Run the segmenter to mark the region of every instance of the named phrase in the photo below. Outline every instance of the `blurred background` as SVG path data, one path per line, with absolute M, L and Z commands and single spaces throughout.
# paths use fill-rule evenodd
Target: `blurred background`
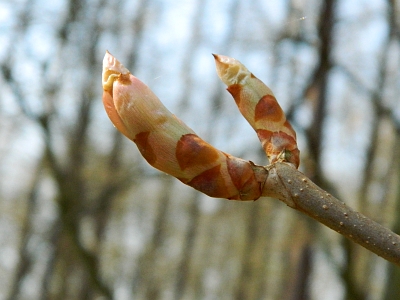
M 202 137 L 223 151 L 263 165 L 268 163 L 256 135 L 239 112 L 233 100 L 217 77 L 212 52 L 237 58 L 272 89 L 296 131 L 301 152 L 301 170 L 323 188 L 372 219 L 400 233 L 400 3 L 394 0 L 293 0 L 283 1 L 247 0 L 134 0 L 107 1 L 103 0 L 0 0 L 0 299 L 357 299 L 396 299 L 400 294 L 400 269 L 274 199 L 264 198 L 254 202 L 241 202 L 210 198 L 151 168 L 140 155 L 135 145 L 115 130 L 103 109 L 101 79 L 102 59 L 107 49 L 158 95 L 168 108 L 182 119 Z

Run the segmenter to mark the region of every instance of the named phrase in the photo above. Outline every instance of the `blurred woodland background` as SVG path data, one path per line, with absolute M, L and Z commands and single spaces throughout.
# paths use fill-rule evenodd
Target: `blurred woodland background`
M 154 91 L 169 108 L 206 140 L 225 152 L 262 164 L 268 163 L 256 135 L 239 112 L 233 100 L 216 74 L 212 52 L 237 58 L 273 90 L 297 132 L 302 157 L 300 169 L 320 186 L 371 218 L 400 234 L 400 3 L 395 0 L 293 0 L 283 1 L 247 0 L 134 0 L 107 1 L 103 0 L 0 0 L 0 299 L 386 299 L 396 299 L 400 294 L 400 269 L 274 199 L 265 198 L 247 203 L 210 198 L 151 168 L 140 155 L 135 145 L 113 127 L 103 109 L 101 79 L 102 59 L 107 49 Z

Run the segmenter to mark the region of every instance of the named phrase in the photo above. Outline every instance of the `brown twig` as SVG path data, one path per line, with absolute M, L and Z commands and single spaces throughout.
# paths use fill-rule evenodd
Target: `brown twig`
M 263 195 L 268 196 L 272 195 L 285 203 L 289 206 L 309 216 L 339 233 L 356 243 L 387 260 L 395 264 L 400 266 L 400 236 L 388 229 L 354 210 L 319 187 L 302 173 L 288 164 L 279 162 L 265 168 L 268 173 Z

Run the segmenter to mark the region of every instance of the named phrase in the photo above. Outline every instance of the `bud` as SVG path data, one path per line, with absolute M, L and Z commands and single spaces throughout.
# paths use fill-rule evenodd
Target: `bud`
M 277 161 L 289 162 L 298 168 L 299 164 L 299 152 L 296 141 L 296 134 L 278 103 L 271 90 L 261 81 L 257 78 L 242 64 L 238 60 L 226 56 L 213 54 L 216 64 L 217 73 L 221 80 L 228 86 L 227 90 L 231 93 L 240 111 L 256 132 L 268 157 L 271 164 Z
M 150 165 L 177 178 L 184 183 L 212 197 L 240 200 L 255 200 L 260 197 L 265 177 L 256 174 L 266 174 L 259 171 L 260 167 L 250 162 L 234 157 L 215 148 L 203 140 L 191 129 L 168 110 L 148 87 L 134 76 L 117 60 L 107 51 L 103 61 L 103 73 L 102 77 L 103 89 L 103 102 L 106 112 L 117 129 L 135 143 L 142 155 Z

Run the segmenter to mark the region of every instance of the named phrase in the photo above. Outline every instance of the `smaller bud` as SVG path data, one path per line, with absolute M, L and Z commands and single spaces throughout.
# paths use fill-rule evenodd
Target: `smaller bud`
M 217 73 L 221 80 L 228 86 L 227 90 L 231 93 L 240 111 L 256 132 L 268 157 L 271 164 L 278 161 L 284 161 L 293 164 L 297 169 L 299 165 L 299 152 L 296 141 L 296 134 L 278 103 L 271 90 L 261 81 L 257 78 L 242 64 L 237 60 L 226 56 L 213 54 L 216 64 Z

